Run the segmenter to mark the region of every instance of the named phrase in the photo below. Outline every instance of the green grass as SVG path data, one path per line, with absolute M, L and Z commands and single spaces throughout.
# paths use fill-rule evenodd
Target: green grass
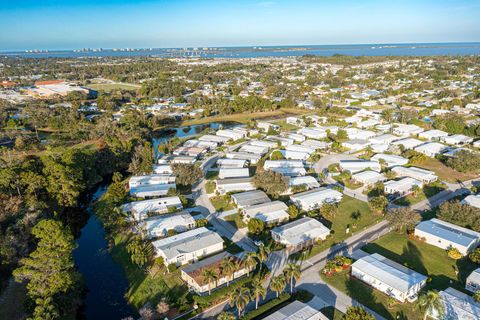
M 226 211 L 230 210 L 234 208 L 230 201 L 228 196 L 213 196 L 215 197 L 211 197 L 210 200 L 213 206 L 215 207 L 216 211 Z
M 321 220 L 325 225 L 333 231 L 333 233 L 328 239 L 313 247 L 308 254 L 308 258 L 323 251 L 335 244 L 343 241 L 354 233 L 361 231 L 374 224 L 382 220 L 382 217 L 373 214 L 367 203 L 345 195 L 339 205 L 334 218 L 329 220 Z M 359 219 L 355 220 L 352 216 L 359 215 Z M 347 227 L 350 227 L 350 233 L 346 233 Z
M 277 125 L 280 126 L 282 132 L 283 131 L 290 131 L 299 129 L 300 127 L 298 126 L 286 123 L 286 120 L 279 120 L 277 121 L 272 122 L 272 123 Z
M 242 216 L 238 213 L 234 213 L 236 214 L 229 215 L 224 218 L 224 220 L 228 222 L 234 226 L 235 228 L 239 229 L 247 227 L 247 224 L 243 221 Z
M 325 315 L 329 320 L 342 320 L 344 314 L 340 311 L 337 309 L 335 309 L 335 307 L 330 306 L 328 307 L 327 307 L 320 309 L 321 313 Z
M 351 179 L 345 180 L 340 179 L 339 176 L 334 176 L 333 179 L 337 181 L 341 184 L 347 188 L 354 190 L 359 188 L 363 186 L 363 184 L 359 182 L 357 182 Z
M 101 91 L 122 90 L 126 90 L 135 91 L 141 87 L 138 85 L 126 83 L 114 83 L 112 84 L 108 83 L 102 84 L 104 83 L 95 83 L 97 84 L 92 84 L 86 85 L 90 88 L 94 90 Z
M 394 203 L 399 205 L 406 206 L 412 205 L 431 197 L 440 192 L 446 189 L 446 187 L 437 183 L 429 185 L 426 185 L 414 195 L 413 193 L 401 198 L 394 201 Z
M 462 173 L 455 170 L 445 165 L 437 159 L 427 157 L 425 160 L 415 165 L 415 166 L 429 170 L 435 172 L 438 176 L 440 180 L 455 183 L 462 181 L 469 180 L 477 177 L 477 174 L 473 173 Z
M 211 194 L 215 192 L 216 188 L 216 183 L 213 181 L 208 181 L 205 186 L 207 194 Z
M 424 290 L 443 290 L 449 287 L 464 291 L 464 285 L 466 277 L 478 266 L 466 259 L 454 260 L 448 257 L 446 251 L 436 247 L 427 244 L 415 239 L 410 239 L 404 234 L 400 234 L 392 232 L 374 242 L 369 244 L 362 249 L 369 253 L 377 253 L 429 277 L 427 284 Z M 408 302 L 403 304 L 398 303 L 391 309 L 388 308 L 388 297 L 379 291 L 372 288 L 358 280 L 351 277 L 347 271 L 331 276 L 322 275 L 324 280 L 338 289 L 389 319 L 393 319 L 402 314 L 401 318 L 416 319 L 421 318 Z M 458 275 L 455 274 L 455 270 L 458 270 Z

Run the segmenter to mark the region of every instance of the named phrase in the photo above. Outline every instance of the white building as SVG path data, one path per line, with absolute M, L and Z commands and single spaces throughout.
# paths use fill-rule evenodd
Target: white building
M 477 270 L 472 271 L 472 273 L 467 277 L 466 282 L 465 289 L 473 293 L 474 293 L 480 290 L 480 268 L 475 269 Z
M 306 140 L 306 137 L 300 134 L 296 133 L 289 133 L 285 136 L 288 138 L 292 139 L 296 142 L 302 142 Z
M 429 130 L 419 133 L 418 136 L 419 138 L 426 139 L 430 141 L 434 141 L 439 140 L 444 137 L 448 136 L 448 133 L 440 130 Z
M 245 208 L 254 205 L 256 205 L 264 203 L 271 202 L 270 198 L 266 195 L 266 193 L 261 190 L 252 190 L 254 191 L 250 191 L 232 194 L 231 197 L 232 201 L 236 204 L 238 208 Z
M 330 142 L 321 141 L 308 139 L 301 143 L 302 146 L 305 146 L 315 148 L 315 150 L 319 150 L 326 149 L 330 147 L 332 143 Z
M 431 183 L 437 180 L 438 178 L 436 174 L 432 171 L 416 167 L 410 167 L 396 166 L 391 169 L 391 171 L 395 173 L 397 176 L 402 177 L 410 177 L 421 181 L 425 184 Z
M 160 197 L 165 196 L 168 194 L 169 190 L 176 190 L 176 185 L 177 184 L 174 183 L 170 184 L 162 184 L 144 185 L 140 185 L 135 187 L 131 187 L 129 193 L 130 195 L 135 197 L 142 198 Z
M 406 177 L 399 180 L 391 180 L 384 183 L 384 189 L 385 193 L 390 194 L 401 196 L 403 196 L 413 192 L 414 188 L 417 187 L 421 188 L 423 184 L 422 183 L 422 182 L 413 178 L 409 177 Z
M 264 164 L 264 169 L 267 170 L 271 170 L 277 168 L 304 168 L 304 162 L 300 160 L 266 160 Z
M 187 211 L 183 211 L 178 213 L 153 216 L 144 220 L 140 223 L 145 229 L 148 238 L 166 237 L 168 230 L 173 230 L 179 233 L 195 228 L 195 221 L 193 217 Z
M 223 144 L 229 141 L 231 138 L 215 135 L 206 134 L 197 139 L 200 141 L 207 141 L 214 142 L 219 144 Z
M 450 287 L 445 290 L 441 291 L 440 292 L 445 309 L 445 315 L 440 318 L 436 312 L 437 311 L 431 310 L 428 315 L 433 319 L 438 320 L 480 320 L 480 303 L 476 302 L 472 297 L 464 293 Z
M 246 178 L 238 178 L 222 179 L 216 180 L 216 189 L 221 195 L 231 192 L 247 191 L 254 190 L 256 189 L 254 185 L 253 184 L 252 179 L 253 178 L 250 177 Z
M 352 179 L 365 185 L 370 186 L 368 185 L 373 185 L 378 182 L 381 182 L 386 181 L 386 177 L 382 174 L 374 171 L 361 171 L 363 172 L 356 173 L 352 175 Z
M 177 266 L 186 264 L 192 261 L 196 261 L 201 258 L 214 254 L 223 250 L 223 239 L 218 234 L 203 227 L 202 227 L 179 234 L 152 242 L 157 257 L 162 257 L 166 266 L 173 264 L 177 265 Z
M 394 141 L 399 139 L 400 138 L 396 136 L 391 134 L 384 134 L 380 135 L 369 138 L 369 141 L 373 144 L 389 144 L 393 142 Z
M 324 204 L 337 203 L 341 201 L 343 196 L 342 193 L 332 189 L 324 188 L 319 188 L 295 194 L 290 196 L 290 200 L 301 210 L 308 211 L 320 208 Z
M 403 266 L 376 253 L 364 257 L 353 263 L 351 267 L 351 272 L 352 276 L 362 281 L 380 291 L 402 302 L 406 300 L 414 300 L 420 290 L 426 285 L 427 277 Z
M 283 156 L 285 159 L 296 160 L 305 160 L 309 158 L 310 154 L 306 152 L 289 150 L 278 150 Z
M 218 175 L 219 179 L 238 178 L 250 177 L 249 176 L 249 168 L 221 168 L 219 169 L 219 173 Z
M 291 116 L 286 118 L 286 123 L 289 124 L 297 126 L 302 126 L 304 125 L 304 121 L 300 118 Z
M 455 145 L 460 145 L 469 144 L 473 142 L 473 138 L 460 134 L 455 134 L 457 135 L 447 136 L 442 138 L 442 141 L 448 144 Z
M 292 145 L 290 145 L 285 148 L 285 150 L 290 151 L 301 152 L 306 153 L 310 155 L 314 153 L 315 153 L 316 149 L 312 147 L 305 146 L 296 144 Z
M 168 175 L 172 175 L 173 173 L 171 166 L 163 164 L 164 165 L 158 164 L 154 164 L 153 167 L 153 173 L 155 174 Z
M 248 142 L 250 143 L 249 144 L 254 146 L 258 146 L 265 147 L 270 149 L 273 148 L 275 148 L 279 145 L 275 142 L 263 140 L 252 140 Z
M 297 300 L 295 300 L 279 310 L 264 318 L 263 320 L 327 320 L 328 318 L 319 311 L 308 305 Z
M 424 129 L 418 126 L 409 124 L 396 124 L 396 126 L 393 130 L 393 133 L 397 135 L 404 136 L 416 135 L 424 131 Z
M 379 163 L 375 161 L 357 160 L 341 160 L 339 163 L 340 169 L 343 171 L 349 171 L 350 173 L 354 173 L 368 169 L 379 172 L 381 171 L 381 167 Z
M 297 186 L 304 186 L 308 189 L 311 189 L 320 187 L 320 185 L 318 181 L 312 176 L 298 176 L 294 177 L 290 177 L 289 179 L 289 183 L 288 184 L 290 188 Z
M 295 141 L 296 140 L 285 137 L 277 136 L 267 136 L 267 139 L 274 141 L 275 141 L 280 144 L 280 146 L 286 147 L 287 146 L 291 145 L 295 143 Z
M 290 252 L 294 252 L 300 250 L 313 244 L 320 240 L 325 240 L 330 233 L 330 230 L 317 220 L 309 217 L 305 217 L 275 228 L 271 230 L 273 240 L 282 244 L 285 245 Z
M 270 128 L 271 128 L 276 131 L 279 131 L 280 127 L 280 126 L 268 122 L 264 122 L 258 121 L 257 123 L 257 127 L 260 131 L 261 130 L 265 132 L 268 132 Z
M 367 130 L 363 130 L 355 128 L 346 128 L 345 130 L 349 138 L 349 139 L 354 140 L 356 139 L 367 140 L 377 135 L 376 134 L 376 133 L 372 131 Z
M 341 143 L 342 147 L 344 147 L 352 151 L 358 151 L 366 148 L 371 144 L 368 140 L 360 139 L 354 139 L 342 142 Z
M 247 222 L 252 218 L 256 218 L 261 220 L 268 225 L 280 223 L 289 220 L 289 216 L 287 212 L 288 206 L 287 208 L 286 204 L 280 201 L 273 201 L 250 206 L 243 209 L 243 219 Z
M 176 196 L 172 197 L 166 197 L 155 199 L 137 201 L 125 204 L 121 207 L 123 212 L 130 212 L 133 216 L 135 220 L 140 221 L 146 219 L 148 213 L 167 213 L 169 210 L 169 208 L 175 208 L 175 210 L 179 210 L 183 208 L 180 198 Z
M 392 145 L 396 145 L 398 146 L 403 145 L 403 147 L 407 150 L 413 149 L 418 146 L 423 144 L 426 143 L 417 139 L 411 138 L 405 138 L 403 139 L 394 141 L 393 143 L 392 141 Z
M 415 229 L 415 235 L 427 243 L 443 249 L 448 249 L 452 247 L 457 249 L 464 255 L 466 255 L 480 244 L 480 233 L 435 218 L 429 220 L 420 222 Z
M 478 194 L 476 195 L 469 195 L 462 200 L 461 203 L 464 204 L 469 205 L 473 207 L 478 208 L 480 209 L 480 195 Z
M 220 130 L 216 131 L 216 135 L 218 136 L 227 138 L 231 140 L 237 140 L 241 139 L 245 137 L 245 134 L 241 132 L 228 129 L 223 129 L 225 130 Z
M 405 158 L 397 155 L 387 154 L 376 154 L 369 160 L 374 161 L 375 161 L 380 163 L 380 159 L 381 160 L 385 161 L 387 167 L 402 166 L 408 164 L 408 159 Z
M 360 128 L 365 129 L 374 127 L 376 125 L 380 124 L 380 121 L 373 119 L 370 119 L 357 123 L 357 127 Z
M 308 138 L 313 139 L 322 139 L 327 137 L 327 135 L 326 131 L 320 128 L 313 128 L 307 127 L 309 128 L 303 128 L 299 130 L 298 129 L 298 134 L 300 134 Z
M 230 152 L 226 153 L 226 158 L 231 159 L 236 159 L 245 160 L 249 162 L 250 164 L 255 165 L 261 159 L 261 155 L 260 154 L 256 154 L 243 152 Z
M 156 185 L 167 184 L 174 184 L 175 182 L 175 177 L 171 175 L 159 174 L 153 174 L 149 175 L 137 176 L 132 176 L 129 180 L 129 188 L 137 187 L 142 186 Z M 167 166 L 165 167 L 169 167 L 171 166 Z
M 257 154 L 262 156 L 268 152 L 269 148 L 267 147 L 254 145 L 248 144 L 244 144 L 239 150 L 239 152 L 250 153 Z
M 445 152 L 448 148 L 446 145 L 436 142 L 429 142 L 431 143 L 426 143 L 416 147 L 413 149 L 416 151 L 426 155 L 427 156 L 432 158 Z
M 219 159 L 216 164 L 220 168 L 242 168 L 246 166 L 247 162 L 246 160 L 242 159 Z

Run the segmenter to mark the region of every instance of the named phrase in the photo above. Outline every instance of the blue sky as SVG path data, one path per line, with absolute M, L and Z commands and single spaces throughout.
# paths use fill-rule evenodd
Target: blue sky
M 480 41 L 480 0 L 402 0 L 398 1 L 358 0 L 265 0 L 193 1 L 179 0 L 173 1 L 145 0 L 0 0 L 0 50 L 53 49 L 132 47 L 176 47 L 209 46 L 328 44 L 427 42 L 470 42 Z

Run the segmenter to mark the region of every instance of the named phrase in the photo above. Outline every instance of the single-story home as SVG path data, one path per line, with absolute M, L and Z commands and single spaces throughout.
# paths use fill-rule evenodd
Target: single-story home
M 466 197 L 461 201 L 463 205 L 464 204 L 469 205 L 473 207 L 478 208 L 480 209 L 480 194 L 476 194 L 478 195 L 469 195 Z
M 215 232 L 211 231 L 204 227 L 201 227 L 163 239 L 157 240 L 152 242 L 157 257 L 162 257 L 166 266 L 173 264 L 177 265 L 177 266 L 186 264 L 192 261 L 196 261 L 201 258 L 211 255 L 218 252 L 223 251 L 223 246 L 224 240 Z
M 384 134 L 380 135 L 374 136 L 368 139 L 373 144 L 389 144 L 394 141 L 399 139 L 400 138 L 396 136 L 391 134 Z
M 394 126 L 393 133 L 397 135 L 404 136 L 416 135 L 426 130 L 418 126 L 410 124 L 396 124 L 396 128 Z
M 302 118 L 296 117 L 291 116 L 286 118 L 286 123 L 289 124 L 293 125 L 300 126 L 304 125 L 304 122 Z
M 318 188 L 320 185 L 318 181 L 312 176 L 298 176 L 296 177 L 291 177 L 290 176 L 288 185 L 291 188 L 295 186 L 306 186 L 308 190 L 309 189 Z
M 164 174 L 150 174 L 152 175 L 132 176 L 129 180 L 129 186 L 130 188 L 142 186 L 153 185 L 166 184 L 170 184 L 175 183 L 175 176 Z M 171 166 L 167 166 L 165 167 L 169 167 Z
M 373 185 L 378 182 L 381 182 L 386 181 L 386 177 L 381 173 L 380 173 L 373 171 L 367 170 L 369 171 L 364 171 L 353 174 L 352 177 L 353 180 L 361 183 L 368 186 L 369 185 Z
M 167 213 L 170 207 L 175 208 L 175 210 L 179 210 L 183 208 L 180 198 L 177 195 L 172 197 L 166 197 L 154 199 L 138 201 L 133 202 L 124 204 L 121 208 L 123 212 L 130 212 L 133 216 L 135 220 L 140 221 L 146 219 L 148 213 Z
M 310 155 L 314 153 L 315 153 L 316 149 L 317 148 L 305 146 L 296 144 L 288 146 L 284 149 L 287 151 L 301 152 L 306 153 Z
M 309 127 L 307 128 L 303 128 L 297 131 L 297 133 L 302 135 L 306 137 L 306 138 L 315 139 L 322 139 L 327 137 L 327 135 L 326 131 L 320 128 L 313 128 Z
M 218 144 L 223 144 L 229 141 L 231 138 L 221 136 L 217 135 L 206 134 L 198 138 L 199 141 L 205 141 L 214 142 Z
M 207 153 L 208 149 L 209 148 L 201 147 L 187 147 L 183 146 L 181 147 L 177 147 L 172 153 L 177 156 L 188 156 L 195 157 L 197 158 L 206 153 Z
M 172 164 L 176 163 L 191 164 L 195 163 L 197 161 L 197 157 L 192 156 L 178 155 L 173 155 L 169 154 L 171 155 L 166 155 L 158 159 L 157 162 L 159 164 Z
M 351 267 L 351 272 L 352 276 L 362 281 L 380 291 L 402 302 L 406 300 L 414 300 L 418 293 L 426 284 L 427 276 L 423 275 L 384 257 L 375 253 L 361 258 L 353 263 Z
M 242 159 L 218 159 L 216 165 L 217 163 L 217 167 L 222 168 L 242 168 L 246 166 L 247 162 L 246 160 Z
M 417 139 L 411 138 L 405 138 L 403 139 L 394 141 L 393 143 L 392 141 L 392 145 L 396 145 L 398 146 L 403 145 L 403 147 L 407 150 L 413 149 L 418 146 L 425 143 L 425 142 L 422 141 Z
M 234 131 L 229 129 L 226 129 L 222 130 L 218 130 L 216 131 L 216 135 L 221 137 L 225 137 L 232 140 L 238 140 L 243 138 L 247 135 L 246 134 L 238 131 Z
M 401 196 L 407 195 L 413 191 L 415 187 L 417 187 L 421 188 L 423 184 L 422 183 L 422 182 L 413 178 L 409 177 L 406 177 L 399 180 L 391 180 L 384 183 L 384 192 L 388 194 L 391 194 Z
M 388 151 L 390 148 L 391 147 L 390 144 L 386 143 L 382 144 L 374 144 L 370 145 L 371 150 L 376 153 L 382 153 Z
M 415 235 L 423 240 L 427 243 L 443 249 L 448 249 L 452 247 L 457 249 L 464 255 L 466 255 L 480 244 L 480 233 L 474 231 L 469 229 L 458 226 L 454 224 L 434 218 L 433 219 L 420 222 L 415 229 Z
M 262 140 L 252 140 L 248 143 L 251 145 L 256 146 L 266 147 L 270 149 L 273 148 L 275 148 L 279 145 L 275 142 Z
M 250 191 L 232 194 L 231 197 L 232 201 L 236 204 L 238 208 L 245 208 L 250 206 L 264 203 L 271 202 L 270 198 L 268 197 L 266 193 L 261 190 L 252 190 L 254 191 Z
M 249 273 L 249 271 L 241 261 L 240 257 L 237 255 L 232 255 L 226 251 L 201 260 L 185 267 L 181 271 L 181 278 L 187 285 L 189 289 L 197 294 L 202 295 L 226 285 L 227 281 L 231 282 L 236 280 Z M 222 273 L 221 266 L 222 261 L 226 259 L 231 259 L 237 267 L 227 280 L 227 275 Z M 213 270 L 219 277 L 214 281 L 209 282 L 204 279 L 203 272 L 206 269 Z
M 271 170 L 275 168 L 304 168 L 304 162 L 301 160 L 266 160 L 264 164 L 264 169 L 267 170 Z
M 478 268 L 471 272 L 471 274 L 467 277 L 466 282 L 465 289 L 473 293 L 474 293 L 480 290 L 480 268 Z
M 433 129 L 435 130 L 430 130 L 419 133 L 418 136 L 419 138 L 426 139 L 430 141 L 440 140 L 442 138 L 448 136 L 448 133 L 444 131 Z
M 309 217 L 305 217 L 275 228 L 271 230 L 272 237 L 275 241 L 285 245 L 290 252 L 294 252 L 313 244 L 320 240 L 325 240 L 330 233 L 330 230 L 317 220 Z
M 286 150 L 278 150 L 283 156 L 285 159 L 298 160 L 305 160 L 309 158 L 310 154 L 306 152 L 299 151 L 295 151 L 284 149 Z
M 445 145 L 438 142 L 430 142 L 421 145 L 414 148 L 414 150 L 421 153 L 433 158 L 434 157 L 441 154 L 449 148 Z
M 280 126 L 272 123 L 266 122 L 257 121 L 256 127 L 260 130 L 265 131 L 263 132 L 268 132 L 270 128 L 276 131 L 278 131 L 280 128 Z
M 339 165 L 341 170 L 344 171 L 348 171 L 352 173 L 354 173 L 368 169 L 379 172 L 381 171 L 381 167 L 379 163 L 375 161 L 357 160 L 340 160 Z
M 246 178 L 238 178 L 220 179 L 216 180 L 216 190 L 221 194 L 225 194 L 229 192 L 249 191 L 254 190 L 256 189 L 254 185 L 253 184 L 252 179 L 253 178 L 250 177 Z
M 221 168 L 219 169 L 219 173 L 218 175 L 219 179 L 237 178 L 244 177 L 249 177 L 249 168 Z
M 275 167 L 268 170 L 270 170 L 278 173 L 288 177 L 294 177 L 301 176 L 305 176 L 307 172 L 306 172 L 305 168 L 293 167 Z
M 376 125 L 380 124 L 380 121 L 373 119 L 367 119 L 367 120 L 360 122 L 357 123 L 357 127 L 360 128 L 365 129 L 373 127 Z
M 302 142 L 306 140 L 306 137 L 300 134 L 294 133 L 289 133 L 285 136 L 288 138 L 292 139 L 296 142 Z
M 292 139 L 284 137 L 276 136 L 267 136 L 267 139 L 280 143 L 280 145 L 285 147 L 289 145 L 294 144 L 295 141 Z
M 323 204 L 332 203 L 337 203 L 342 200 L 343 194 L 335 190 L 327 188 L 319 188 L 295 194 L 290 196 L 290 199 L 299 209 L 303 210 L 308 211 L 320 208 Z
M 173 171 L 170 165 L 166 164 L 163 165 L 159 164 L 154 164 L 153 167 L 153 173 L 155 174 L 168 175 L 172 175 L 173 173 Z
M 304 141 L 300 144 L 303 146 L 311 147 L 317 150 L 319 150 L 326 149 L 330 147 L 332 143 L 330 142 L 321 141 L 308 139 Z
M 202 141 L 195 139 L 190 139 L 192 140 L 187 140 L 183 145 L 183 146 L 188 147 L 196 147 L 205 148 L 209 150 L 214 149 L 218 147 L 219 143 L 211 141 Z
M 264 146 L 260 146 L 248 144 L 244 144 L 239 150 L 239 152 L 249 153 L 258 154 L 263 156 L 264 155 L 268 152 L 269 148 Z
M 391 169 L 391 171 L 395 173 L 397 176 L 402 177 L 410 177 L 421 181 L 425 184 L 427 184 L 436 181 L 439 177 L 432 171 L 416 167 L 410 167 L 396 166 Z
M 444 316 L 440 317 L 434 309 L 431 310 L 428 315 L 431 318 L 437 320 L 480 320 L 480 303 L 477 302 L 470 296 L 453 288 L 450 287 L 445 290 L 439 292 L 442 299 L 443 304 L 445 308 Z
M 381 160 L 385 161 L 387 167 L 402 166 L 408 164 L 408 159 L 405 158 L 401 156 L 390 154 L 376 154 L 369 160 L 374 161 L 375 161 L 380 163 L 380 159 Z
M 226 153 L 226 158 L 231 159 L 236 159 L 245 160 L 249 162 L 250 164 L 255 165 L 261 159 L 261 155 L 260 154 L 256 154 L 244 152 L 230 152 Z
M 135 197 L 142 198 L 161 197 L 167 195 L 170 189 L 176 190 L 176 186 L 175 182 L 170 184 L 160 184 L 144 185 L 140 185 L 135 187 L 131 187 L 129 191 L 130 195 Z
M 327 320 L 328 318 L 323 314 L 319 311 L 309 305 L 299 301 L 295 300 L 287 305 L 266 317 L 262 320 Z
M 345 130 L 350 140 L 351 138 L 352 140 L 359 139 L 363 139 L 367 140 L 371 138 L 372 137 L 376 136 L 376 133 L 372 131 L 367 130 L 363 130 L 355 128 L 346 128 Z
M 195 220 L 188 211 L 183 211 L 178 213 L 153 216 L 144 220 L 139 224 L 144 227 L 148 238 L 166 237 L 168 230 L 174 230 L 179 233 L 195 228 Z
M 443 137 L 442 140 L 444 142 L 448 144 L 455 145 L 460 145 L 469 144 L 473 142 L 473 138 L 460 134 L 455 134 L 455 135 Z
M 250 206 L 243 209 L 243 219 L 247 222 L 252 218 L 256 218 L 261 220 L 268 225 L 280 223 L 288 220 L 289 216 L 287 212 L 288 208 L 284 202 L 278 201 L 273 201 Z
M 358 151 L 366 148 L 371 144 L 368 140 L 360 139 L 354 139 L 342 142 L 341 143 L 342 147 L 346 148 L 353 151 Z

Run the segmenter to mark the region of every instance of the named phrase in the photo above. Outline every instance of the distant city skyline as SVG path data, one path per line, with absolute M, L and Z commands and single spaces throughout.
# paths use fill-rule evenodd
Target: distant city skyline
M 356 1 L 352 0 L 330 1 L 297 0 L 257 1 L 252 0 L 232 1 L 219 1 L 99 0 L 72 0 L 68 1 L 54 0 L 37 1 L 24 0 L 20 3 L 11 1 L 1 4 L 0 10 L 0 51 L 21 51 L 31 49 L 50 50 L 90 48 L 158 48 L 258 46 L 368 44 L 469 42 L 480 42 L 480 1 L 426 0 L 407 0 L 397 3 L 375 0 Z

